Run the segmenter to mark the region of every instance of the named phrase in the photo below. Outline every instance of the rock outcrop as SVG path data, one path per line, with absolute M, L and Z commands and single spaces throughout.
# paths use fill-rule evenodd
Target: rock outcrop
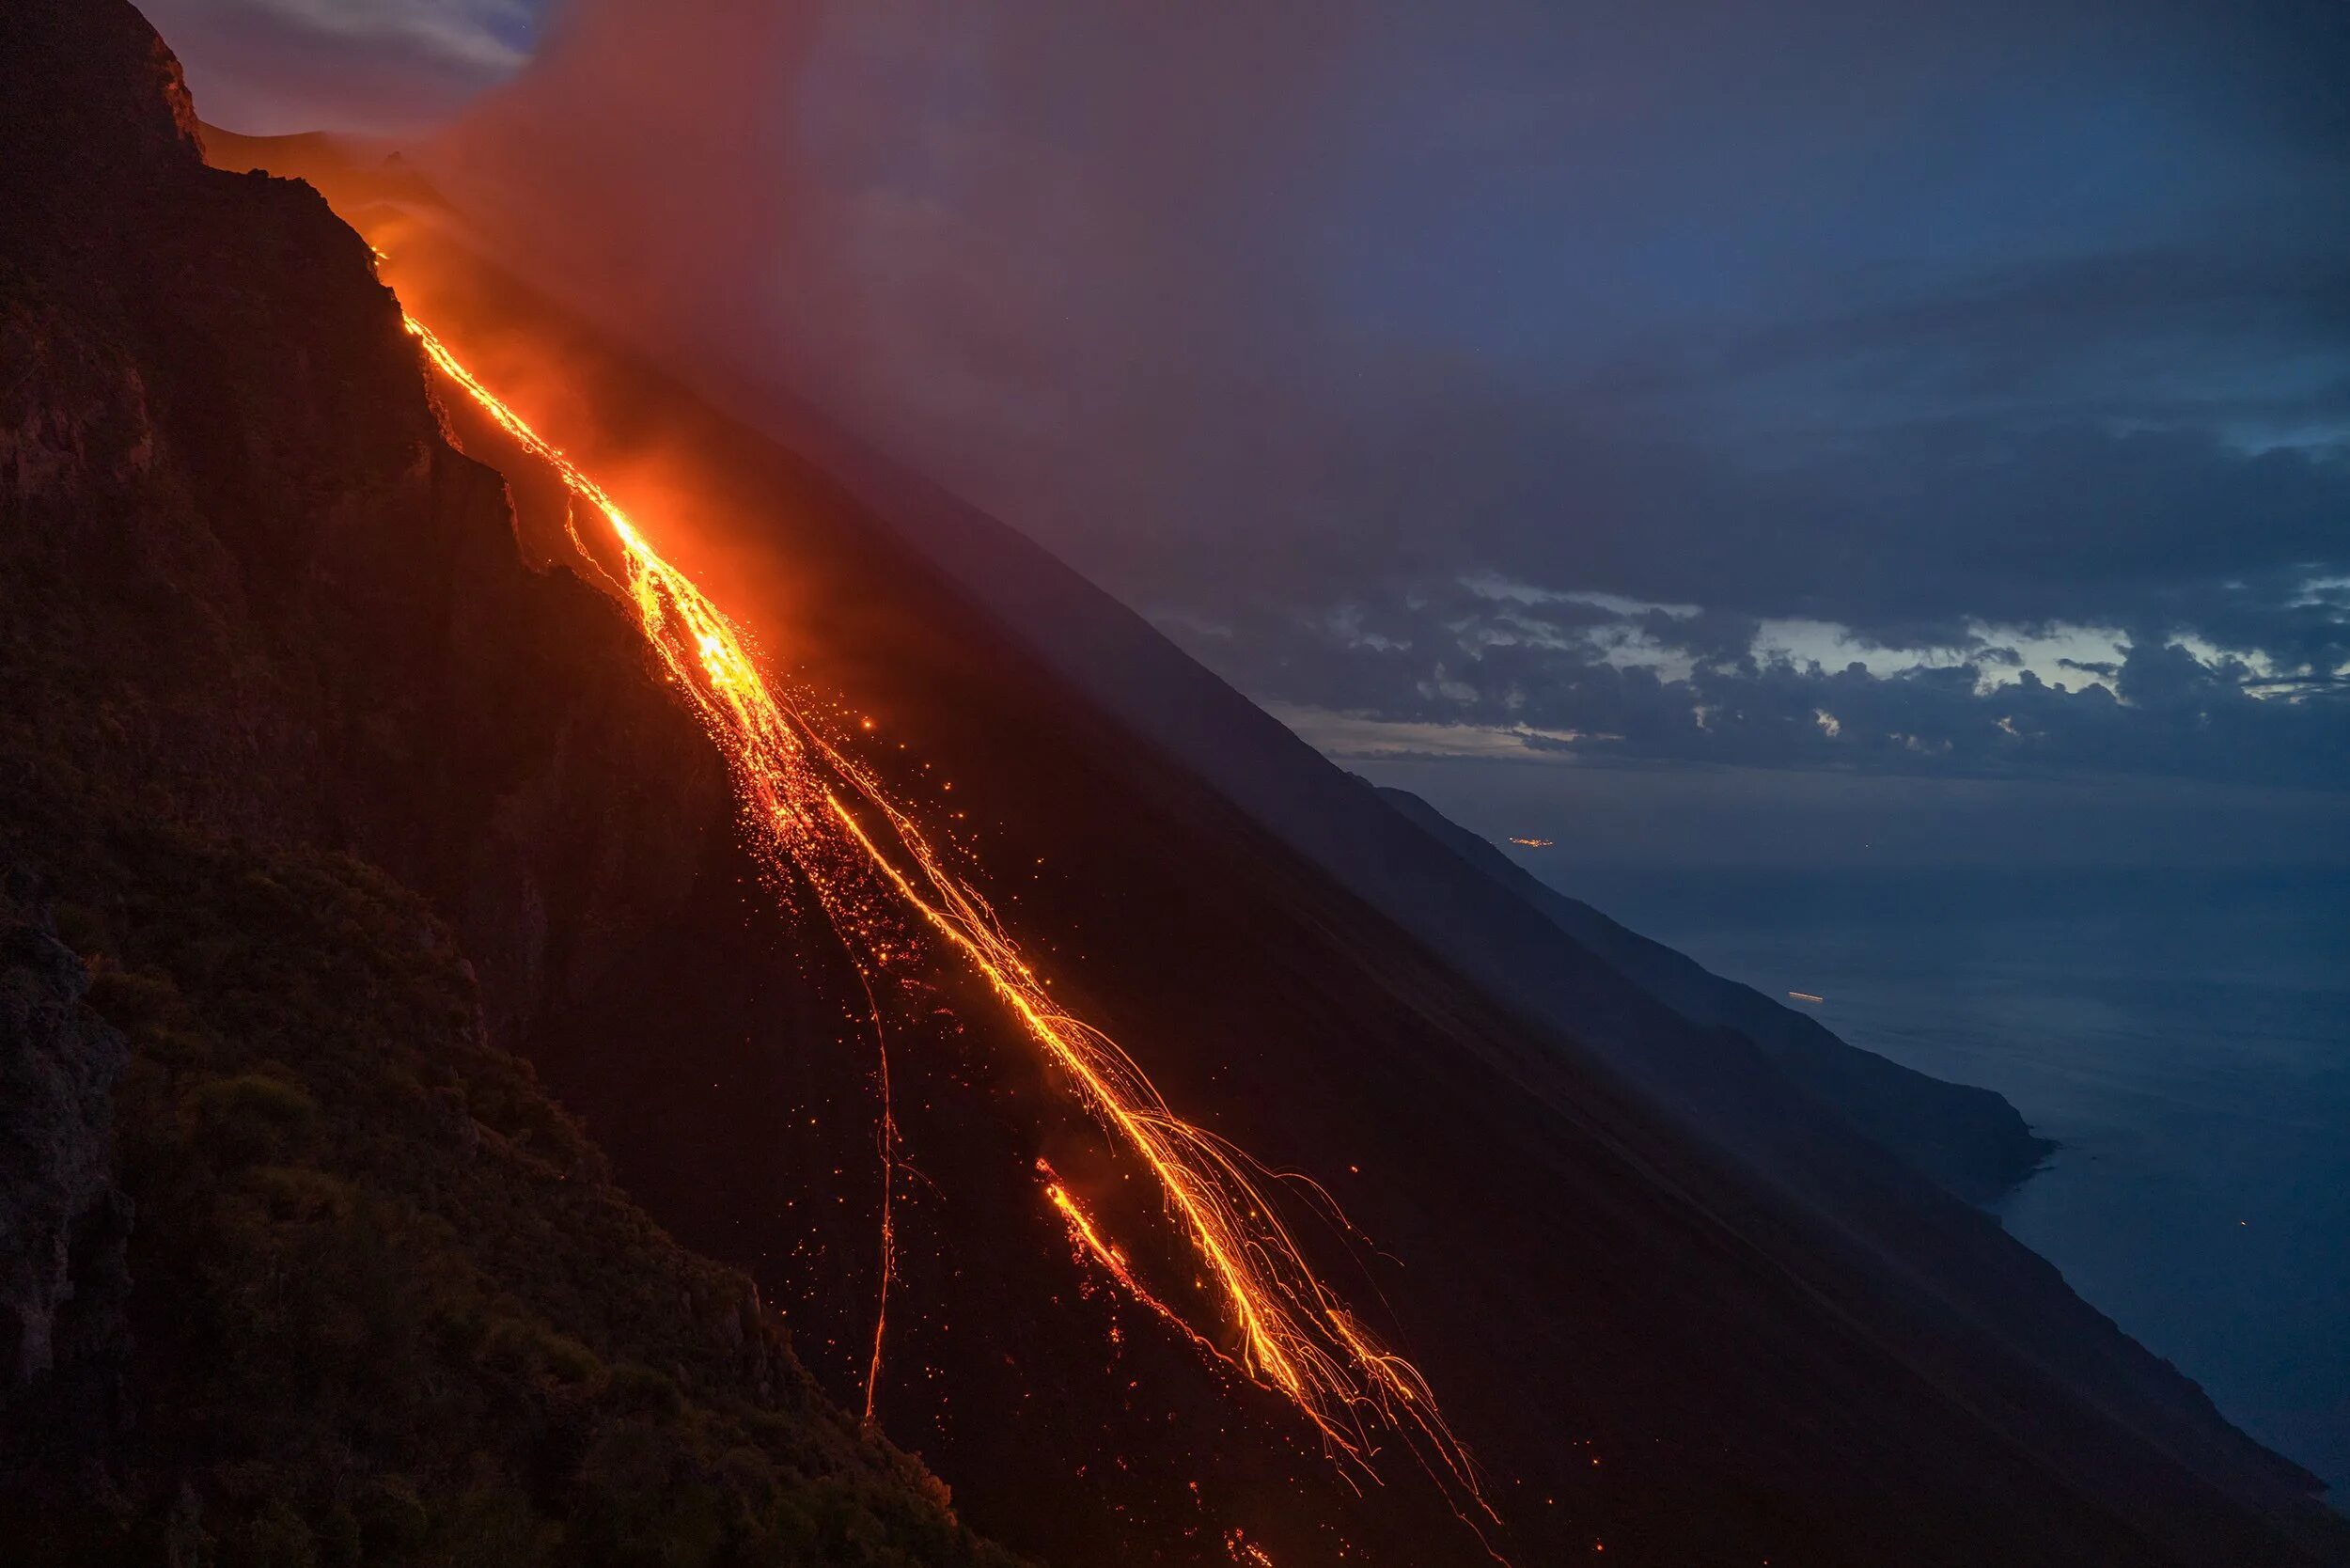
M 52 1460 L 86 1449 L 117 1419 L 117 1388 L 126 1349 L 127 1253 L 133 1205 L 115 1179 L 112 1092 L 131 1055 L 124 1036 L 84 1004 L 91 982 L 85 962 L 27 911 L 0 903 L 0 1449 L 38 1429 Z

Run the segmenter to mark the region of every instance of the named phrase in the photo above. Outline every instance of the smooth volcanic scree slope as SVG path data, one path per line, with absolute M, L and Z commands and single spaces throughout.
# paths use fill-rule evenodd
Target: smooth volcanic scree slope
M 961 957 L 907 910 L 870 916 L 885 964 L 844 948 L 806 864 L 754 853 L 709 747 L 683 749 L 674 672 L 614 651 L 632 610 L 571 580 L 629 582 L 628 563 L 582 527 L 562 476 L 446 386 L 449 429 L 511 486 L 512 532 L 474 466 L 443 445 L 401 305 L 615 495 L 676 570 L 757 635 L 761 677 L 830 697 L 842 758 L 911 813 L 955 877 L 976 877 L 1058 1009 L 1108 1029 L 1191 1126 L 1326 1184 L 1367 1244 L 1275 1176 L 1261 1179 L 1316 1276 L 1422 1372 L 1486 1479 L 1493 1543 L 1515 1560 L 1752 1561 L 2291 1561 L 2326 1549 L 2287 1467 L 2264 1458 L 1983 1220 L 1833 1121 L 1797 1125 L 1817 1145 L 1800 1183 L 1715 1152 L 1570 1034 L 1505 1008 L 1097 700 L 829 475 L 723 416 L 411 212 L 343 204 L 390 258 L 383 275 L 298 185 L 200 168 L 185 143 L 159 134 L 151 156 L 77 162 L 55 202 L 103 206 L 77 256 L 76 310 L 121 309 L 135 325 L 103 336 L 141 388 L 154 439 L 105 486 L 51 494 L 46 523 L 169 495 L 157 527 L 209 528 L 233 547 L 173 588 L 203 605 L 119 656 L 178 711 L 240 717 L 243 750 L 133 709 L 138 747 L 90 738 L 91 765 L 152 764 L 172 810 L 375 860 L 431 898 L 474 960 L 491 1026 L 589 1121 L 631 1192 L 688 1244 L 756 1276 L 817 1378 L 928 1460 L 981 1529 L 1058 1560 L 1480 1562 L 1486 1553 L 1443 1490 L 1374 1453 L 1383 1484 L 1333 1464 L 1312 1422 L 1120 1289 L 1040 1184 L 1043 1159 L 1138 1280 L 1230 1356 L 1243 1356 L 1192 1241 Z M 134 54 L 113 87 L 69 110 L 54 89 L 12 82 L 11 149 L 50 158 L 58 128 L 145 93 L 166 125 L 168 84 Z M 1594 1027 L 1680 1051 L 1694 1027 L 1623 985 Z M 877 1381 L 871 1358 L 884 1170 L 899 1196 L 889 1331 Z M 66 549 L 38 566 L 100 607 L 141 579 Z M 897 1139 L 877 1149 L 874 1015 L 887 1043 Z M 45 366 L 20 395 L 44 416 L 86 384 Z M 240 639 L 226 667 L 190 638 L 226 626 Z
M 404 319 L 438 371 L 526 452 L 557 472 L 572 500 L 575 544 L 581 507 L 606 527 L 622 558 L 623 590 L 654 653 L 728 761 L 743 804 L 743 823 L 780 892 L 807 884 L 866 981 L 909 949 L 890 920 L 900 903 L 976 971 L 1114 1145 L 1154 1182 L 1160 1205 L 1189 1246 L 1237 1345 L 1230 1357 L 1134 1278 L 1122 1255 L 1041 1159 L 1042 1196 L 1070 1222 L 1073 1237 L 1136 1297 L 1235 1371 L 1288 1397 L 1333 1453 L 1378 1480 L 1371 1463 L 1382 1432 L 1403 1439 L 1489 1519 L 1473 1463 L 1446 1425 L 1423 1376 L 1373 1335 L 1314 1272 L 1260 1184 L 1275 1176 L 1236 1147 L 1179 1117 L 1118 1043 L 1054 1000 L 983 894 L 946 864 L 916 815 L 848 752 L 849 732 L 829 733 L 817 702 L 771 682 L 732 621 L 655 550 L 610 494 L 475 377 L 427 326 Z M 900 1140 L 887 1074 L 887 1022 L 874 1010 L 883 1178 L 874 1335 L 864 1407 L 873 1411 L 886 1347 L 886 1290 L 894 1268 L 894 1179 Z
M 1060 690 L 1024 646 L 1038 637 L 1084 641 L 1147 671 L 1174 654 L 1158 638 L 1117 640 L 1133 618 L 1083 604 L 1075 638 L 1048 612 L 1071 609 L 1067 593 L 1030 590 L 1027 618 L 975 612 L 958 580 L 940 581 L 937 534 L 955 525 L 973 531 L 1022 567 L 1037 561 L 1033 545 L 966 511 L 942 522 L 937 511 L 954 505 L 904 475 L 856 469 L 857 454 L 830 453 L 858 496 L 903 503 L 886 523 L 827 475 L 705 409 L 666 378 L 602 340 L 601 333 L 406 214 L 377 209 L 362 214 L 395 251 L 386 272 L 427 316 L 462 324 L 465 338 L 515 385 L 550 388 L 550 405 L 571 411 L 575 450 L 597 449 L 623 470 L 658 452 L 657 469 L 690 468 L 696 482 L 668 508 L 688 539 L 716 534 L 744 547 L 708 550 L 744 603 L 777 606 L 754 621 L 811 685 L 856 695 L 859 709 L 889 714 L 885 729 L 918 734 L 920 754 L 948 759 L 964 802 L 995 805 L 988 849 L 995 864 L 1025 864 L 1028 848 L 1047 864 L 1066 864 L 1073 837 L 1086 854 L 1086 877 L 1043 880 L 1020 893 L 1019 916 L 1047 933 L 1072 933 L 1086 962 L 1058 977 L 1119 1003 L 1146 1002 L 1120 1036 L 1178 1040 L 1177 1049 L 1151 1065 L 1163 1082 L 1204 1065 L 1226 1080 L 1254 1062 L 1221 1058 L 1202 1065 L 1182 1028 L 1188 1016 L 1198 1040 L 1246 1041 L 1252 1054 L 1288 1043 L 1261 1039 L 1262 1023 L 1296 1017 L 1293 993 L 1249 999 L 1266 967 L 1262 947 L 1239 951 L 1227 912 L 1277 901 L 1299 902 L 1298 882 L 1311 884 L 1308 917 L 1330 933 L 1340 905 L 1358 930 L 1366 913 L 1290 861 L 1277 882 L 1261 861 L 1227 857 L 1214 877 L 1170 875 L 1172 845 L 1248 831 L 1227 806 L 1128 727 Z M 1842 1255 L 1830 1267 L 1874 1271 L 1876 1247 L 1889 1242 L 1907 1250 L 1901 1263 L 1933 1278 L 1929 1292 L 1908 1291 L 1904 1329 L 1937 1376 L 1980 1377 L 2021 1339 L 2037 1359 L 2167 1445 L 2200 1442 L 2212 1467 L 2257 1492 L 2295 1477 L 2217 1423 L 2195 1391 L 2080 1305 L 2048 1270 L 1972 1214 L 1945 1201 L 1807 1109 L 1780 1085 L 1777 1148 L 1765 1151 L 1779 1190 L 1762 1200 L 1741 1177 L 1727 1212 L 1772 1215 L 1788 1184 L 1848 1235 L 1856 1229 L 1872 1244 L 1861 1260 Z M 1393 997 L 1411 995 L 1415 970 L 1380 967 L 1379 952 L 1397 950 L 1393 932 L 1376 920 L 1376 938 L 1325 943 L 1312 986 L 1322 1008 L 1361 1000 L 1355 1041 L 1370 1044 L 1394 1033 Z M 1721 1061 L 1683 1043 L 1702 1035 L 1619 981 L 1586 993 L 1591 1025 L 1670 1058 Z M 1512 1039 L 1500 1057 L 1506 1096 L 1524 1093 L 1527 1069 L 1551 1070 L 1557 1040 L 1533 1041 L 1530 1031 L 1478 1004 L 1489 1027 Z M 1452 1261 L 1427 1205 L 1406 1201 L 1365 1230 L 1415 1263 L 1392 1240 L 1417 1224 L 1434 1260 Z M 1312 1125 L 1265 1119 L 1241 1142 L 1287 1155 L 1344 1106 L 1324 1091 Z M 1330 1171 L 1392 1136 L 1375 1105 L 1345 1139 L 1324 1142 Z M 1491 1225 L 1500 1190 L 1522 1201 L 1496 1160 L 1497 1185 L 1480 1190 L 1473 1163 L 1460 1190 L 1461 1214 Z M 1231 987 L 1203 1007 L 1201 995 L 1165 974 L 1167 949 L 1203 955 L 1196 970 Z M 1603 1071 L 1572 1090 L 1574 1119 L 1622 1097 L 1614 1074 Z M 1246 740 L 1249 723 L 1278 730 L 1202 673 L 1185 696 L 1209 688 L 1240 713 L 1218 722 Z M 1344 1050 L 1328 1016 L 1291 1024 L 1304 1052 Z M 1438 1077 L 1470 1071 L 1481 1050 L 1454 1039 L 1434 1057 Z M 1377 1177 L 1352 1169 L 1340 1184 L 1350 1211 L 1366 1215 L 1361 1196 L 1384 1198 Z M 1409 1004 L 1418 1029 L 1461 1005 L 1459 982 L 1442 978 L 1443 1005 Z M 525 534 L 555 534 L 553 497 L 535 505 L 524 487 Z M 1881 1315 L 1904 1291 L 1862 1271 L 1857 1288 Z M 1318 772 L 1294 788 L 1301 800 L 1318 800 L 1324 776 L 1364 793 L 1316 759 Z M 1678 1535 L 1701 1538 L 1707 1528 L 1669 1502 L 1659 1502 Z M 1215 1083 L 1207 1092 L 1233 1122 L 1249 1113 Z M 1125 776 L 1112 792 L 1069 786 L 1113 771 Z M 1049 802 L 1062 836 L 1041 832 L 1035 807 Z M 1047 559 L 1033 573 L 1050 586 L 1069 575 Z M 1728 1408 L 1740 1377 L 1718 1383 L 1712 1397 Z M 1248 1026 L 1233 1028 L 1233 1004 L 1257 1010 Z M 1580 1466 L 1589 1456 L 1570 1435 L 1559 1439 Z M 1450 1168 L 1418 1179 L 1422 1187 L 1464 1172 Z M 1450 1277 L 1477 1291 L 1475 1263 Z M 2009 1343 L 1986 1344 L 1985 1318 Z M 1604 1295 L 1610 1287 L 1586 1281 L 1580 1296 Z M 1424 1363 L 1448 1353 L 1442 1335 Z M 1431 1115 L 1422 1125 L 1442 1132 L 1444 1119 Z M 1213 834 L 1194 824 L 1205 809 Z M 1515 1304 L 1540 1311 L 1542 1296 Z

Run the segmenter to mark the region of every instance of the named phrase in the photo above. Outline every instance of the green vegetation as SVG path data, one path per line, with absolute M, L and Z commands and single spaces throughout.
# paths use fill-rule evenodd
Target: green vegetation
M 11 1561 L 290 1568 L 359 1563 L 525 1565 L 997 1564 L 1012 1560 L 955 1524 L 941 1484 L 821 1400 L 747 1278 L 684 1252 L 610 1185 L 602 1157 L 518 1060 L 483 1040 L 469 969 L 420 902 L 368 867 L 337 855 L 230 847 L 179 832 L 141 827 L 94 842 L 54 922 L 95 971 L 89 1003 L 132 1039 L 135 1055 L 117 1095 L 121 1181 L 138 1205 L 131 1249 L 133 1425 L 106 1447 L 104 1484 L 20 1490 L 0 1536 L 27 1543 Z

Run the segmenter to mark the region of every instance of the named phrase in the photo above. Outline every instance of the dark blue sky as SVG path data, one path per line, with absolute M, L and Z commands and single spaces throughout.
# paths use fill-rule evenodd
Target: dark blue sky
M 1338 755 L 1451 757 L 1461 801 L 1556 797 L 1562 818 L 1691 768 L 1752 780 L 1755 800 L 1884 779 L 1887 801 L 2005 786 L 2020 812 L 2089 784 L 2181 803 L 2113 855 L 2163 857 L 2200 813 L 2256 853 L 2342 856 L 2350 717 L 2350 26 L 2336 5 L 1526 5 L 1199 8 L 792 6 L 750 26 L 719 0 L 596 0 L 545 24 L 504 1 L 164 0 L 153 8 L 212 118 L 258 129 L 431 123 L 547 48 L 455 146 L 498 145 L 527 225 L 565 235 L 570 281 L 724 375 L 802 393 L 1058 549 Z M 624 202 L 658 220 L 585 238 L 565 218 Z

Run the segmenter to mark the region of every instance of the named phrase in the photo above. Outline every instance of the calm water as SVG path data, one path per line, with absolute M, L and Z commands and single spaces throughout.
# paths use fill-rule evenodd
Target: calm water
M 1843 1038 L 1937 1076 L 1997 1089 L 2062 1151 L 1999 1210 L 2011 1232 L 2053 1262 L 2080 1294 L 2202 1385 L 2231 1419 L 2328 1480 L 2337 1507 L 2350 1500 L 2350 871 L 2007 873 L 1574 870 L 1532 855 L 1527 864 L 1628 924 L 1773 996 L 1803 990 L 1826 998 L 1812 1011 Z

